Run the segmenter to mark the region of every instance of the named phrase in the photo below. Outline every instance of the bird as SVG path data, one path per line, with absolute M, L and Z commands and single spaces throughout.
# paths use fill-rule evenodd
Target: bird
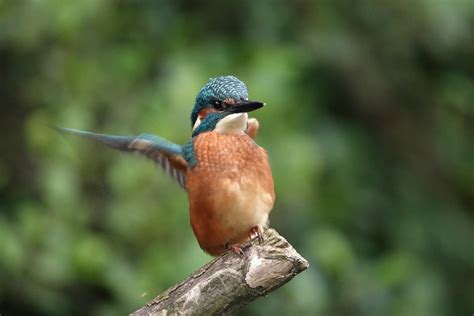
M 246 84 L 234 76 L 222 76 L 210 79 L 207 84 L 198 92 L 191 114 L 192 131 L 190 140 L 182 146 L 151 134 L 142 134 L 138 136 L 121 136 L 102 134 L 67 128 L 58 128 L 59 131 L 84 137 L 120 151 L 139 153 L 154 161 L 178 183 L 187 192 L 189 207 L 189 216 L 192 229 L 199 245 L 205 252 L 213 256 L 218 256 L 228 251 L 244 255 L 241 244 L 256 237 L 262 243 L 264 229 L 268 227 L 268 218 L 275 202 L 274 182 L 267 152 L 254 141 L 260 125 L 257 120 L 248 117 L 248 113 L 263 107 L 263 102 L 249 100 Z

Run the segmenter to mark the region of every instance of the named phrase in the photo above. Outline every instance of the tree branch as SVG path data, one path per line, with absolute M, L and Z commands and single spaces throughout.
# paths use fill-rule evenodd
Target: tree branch
M 130 315 L 134 316 L 191 315 L 202 315 L 229 314 L 257 298 L 265 295 L 286 283 L 299 273 L 308 268 L 308 262 L 296 252 L 288 242 L 273 229 L 267 229 L 264 234 L 264 242 L 259 245 L 257 239 L 241 245 L 245 255 L 241 257 L 237 253 L 228 252 L 216 258 L 195 272 L 185 280 L 169 289 Z

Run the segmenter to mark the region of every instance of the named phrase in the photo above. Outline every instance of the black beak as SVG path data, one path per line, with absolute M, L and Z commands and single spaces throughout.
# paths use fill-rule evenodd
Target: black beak
M 240 101 L 240 102 L 227 108 L 225 111 L 229 113 L 237 113 L 250 112 L 258 109 L 264 106 L 264 103 L 256 101 Z

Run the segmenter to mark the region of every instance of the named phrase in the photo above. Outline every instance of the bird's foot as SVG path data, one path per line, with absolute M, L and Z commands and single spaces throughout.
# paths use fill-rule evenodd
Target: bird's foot
M 264 240 L 263 235 L 263 230 L 258 226 L 254 226 L 250 231 L 250 239 L 258 238 L 259 244 L 262 244 Z
M 226 243 L 224 246 L 226 249 L 231 251 L 237 254 L 241 257 L 245 256 L 244 255 L 244 253 L 242 249 L 239 244 L 233 245 L 229 245 L 229 243 Z

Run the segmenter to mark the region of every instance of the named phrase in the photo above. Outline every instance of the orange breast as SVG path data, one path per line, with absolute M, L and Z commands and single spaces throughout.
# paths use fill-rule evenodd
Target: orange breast
M 256 226 L 263 228 L 268 220 L 268 215 L 272 209 L 275 195 L 272 175 L 265 150 L 257 145 L 247 134 L 221 134 L 214 132 L 202 133 L 195 139 L 194 148 L 197 165 L 187 172 L 187 188 L 189 200 L 191 224 L 195 235 L 201 247 L 212 255 L 219 255 L 225 251 L 225 244 L 235 244 L 243 242 L 249 239 L 251 229 Z

